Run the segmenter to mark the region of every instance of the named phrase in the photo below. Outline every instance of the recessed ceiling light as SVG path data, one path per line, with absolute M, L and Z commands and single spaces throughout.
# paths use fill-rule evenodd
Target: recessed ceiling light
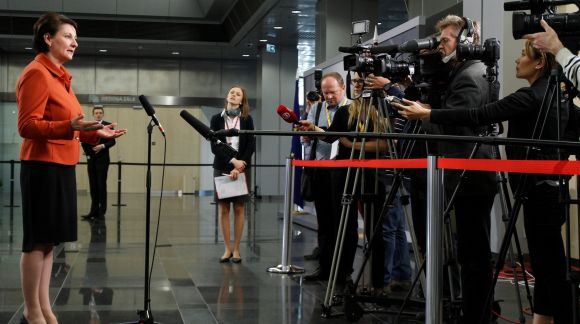
M 273 28 L 277 30 L 280 30 L 284 28 L 281 26 L 274 26 Z
M 379 26 L 383 24 L 380 22 L 378 22 L 377 25 L 379 25 Z
M 248 57 L 251 55 L 247 54 L 242 54 L 243 57 Z
M 26 47 L 23 49 L 28 50 L 32 50 L 32 47 Z
M 299 14 L 302 12 L 299 10 L 292 10 L 291 13 L 294 14 Z
M 175 55 L 180 55 L 180 52 L 178 51 L 174 51 L 170 54 Z
M 263 42 L 264 42 L 264 43 L 269 41 L 266 39 L 261 39 L 258 41 Z
M 108 50 L 106 49 L 99 49 L 99 52 L 104 53 L 108 52 Z

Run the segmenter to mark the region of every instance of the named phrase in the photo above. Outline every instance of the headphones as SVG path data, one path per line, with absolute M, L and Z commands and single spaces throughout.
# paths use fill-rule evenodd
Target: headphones
M 458 43 L 463 44 L 474 44 L 475 28 L 472 20 L 466 17 L 462 17 L 463 22 L 464 20 L 464 25 L 461 29 L 458 36 Z

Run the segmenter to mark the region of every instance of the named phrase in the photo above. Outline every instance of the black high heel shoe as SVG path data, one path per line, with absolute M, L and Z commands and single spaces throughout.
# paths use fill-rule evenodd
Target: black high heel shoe
M 233 254 L 232 252 L 229 257 L 223 257 L 219 259 L 219 262 L 222 263 L 226 263 L 230 261 L 231 258 L 232 260 Z

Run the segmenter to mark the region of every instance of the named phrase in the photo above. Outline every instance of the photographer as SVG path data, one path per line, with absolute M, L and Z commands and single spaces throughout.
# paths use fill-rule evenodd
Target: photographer
M 357 223 L 358 206 L 357 202 L 362 201 L 374 204 L 374 214 L 367 213 L 365 221 L 365 232 L 368 239 L 379 218 L 386 194 L 384 185 L 378 185 L 378 194 L 375 194 L 375 185 L 376 173 L 374 169 L 364 170 L 364 179 L 359 179 L 355 193 L 351 202 L 345 233 L 342 254 L 337 272 L 337 284 L 350 284 L 357 247 L 358 240 Z M 330 126 L 326 129 L 315 125 L 309 120 L 301 121 L 298 130 L 303 131 L 311 131 L 354 132 L 363 131 L 365 122 L 357 121 L 359 116 L 369 116 L 370 120 L 366 131 L 379 133 L 385 131 L 385 124 L 384 119 L 380 118 L 376 107 L 366 105 L 361 96 L 347 105 L 339 107 Z M 330 182 L 323 183 L 332 194 L 332 206 L 334 210 L 334 233 L 337 233 L 342 213 L 342 204 L 344 188 L 347 181 L 347 168 L 334 168 L 331 172 Z M 371 283 L 375 294 L 379 295 L 383 293 L 384 281 L 384 245 L 382 240 L 373 240 L 371 268 Z M 360 156 L 363 145 L 361 140 L 353 143 L 353 138 L 342 137 L 339 143 L 336 159 L 350 159 L 351 151 L 354 145 L 354 156 Z M 388 148 L 385 140 L 367 139 L 364 144 L 364 152 L 386 152 Z M 352 80 L 355 96 L 361 93 L 364 81 L 357 72 Z M 320 140 L 331 143 L 339 138 L 333 137 L 324 137 Z M 351 174 L 348 184 L 349 194 L 353 185 L 354 174 Z M 379 229 L 375 234 L 382 237 L 382 233 Z
M 542 175 L 530 175 L 528 177 L 527 199 L 524 200 L 524 222 L 531 262 L 535 278 L 534 299 L 534 323 L 550 323 L 553 317 L 554 323 L 570 323 L 572 301 L 569 287 L 566 281 L 566 262 L 561 233 L 561 227 L 565 220 L 565 205 L 559 202 L 558 187 L 557 182 Z M 531 138 L 537 116 L 542 106 L 542 100 L 548 84 L 548 77 L 554 64 L 554 58 L 552 54 L 541 52 L 528 40 L 524 45 L 521 56 L 516 61 L 516 77 L 527 80 L 530 86 L 522 88 L 516 92 L 496 102 L 461 110 L 429 110 L 412 101 L 404 100 L 405 105 L 397 105 L 402 115 L 410 119 L 430 119 L 431 123 L 458 125 L 481 125 L 508 120 L 508 138 Z M 552 125 L 557 121 L 556 110 L 551 108 L 547 127 L 544 128 L 542 139 L 557 139 L 556 128 Z M 520 160 L 525 158 L 525 149 L 521 147 L 508 147 L 506 151 L 508 159 Z M 537 155 L 537 159 L 559 159 L 555 149 L 543 149 Z M 572 126 L 566 109 L 562 109 L 564 122 L 560 128 L 564 130 Z M 519 174 L 510 174 L 510 183 L 514 191 L 518 184 Z
M 328 183 L 331 183 L 331 170 L 328 168 L 316 168 L 315 186 L 317 194 L 314 199 L 318 228 L 317 236 L 319 249 L 319 267 L 312 272 L 304 276 L 304 280 L 308 281 L 327 280 L 329 276 L 331 268 L 334 247 L 336 239 L 336 229 L 334 226 L 334 216 L 333 211 L 335 207 L 333 204 L 331 190 Z M 345 94 L 345 85 L 342 76 L 336 72 L 330 72 L 322 76 L 321 83 L 321 91 L 325 101 L 312 106 L 312 108 L 309 112 L 306 120 L 313 125 L 316 124 L 321 128 L 326 129 L 332 124 L 335 115 L 339 107 L 350 104 L 350 102 Z M 316 160 L 326 160 L 331 158 L 332 144 L 317 139 L 303 136 L 302 139 L 305 146 L 305 156 L 310 156 L 312 147 L 314 147 L 314 156 Z
M 541 26 L 544 28 L 545 32 L 541 32 L 532 34 L 524 35 L 523 38 L 530 40 L 534 48 L 555 55 L 555 59 L 563 68 L 566 78 L 571 81 L 576 88 L 580 90 L 580 57 L 572 53 L 569 49 L 564 47 L 554 29 L 549 26 L 547 22 L 542 19 L 540 22 Z
M 458 262 L 461 266 L 461 278 L 463 323 L 478 323 L 483 315 L 489 321 L 490 305 L 485 305 L 486 295 L 490 288 L 492 280 L 491 255 L 489 238 L 490 228 L 490 213 L 496 192 L 495 174 L 491 172 L 469 171 L 461 182 L 461 186 L 453 202 L 457 231 Z M 453 15 L 448 15 L 437 23 L 437 29 L 441 32 L 438 50 L 450 71 L 447 81 L 447 87 L 441 96 L 440 107 L 432 107 L 439 110 L 462 110 L 469 107 L 485 105 L 488 101 L 488 84 L 483 76 L 486 70 L 484 64 L 477 60 L 459 61 L 455 55 L 458 44 L 474 44 L 479 42 L 479 25 L 466 18 Z M 465 127 L 433 124 L 428 122 L 423 122 L 423 130 L 431 134 L 477 136 L 486 132 L 486 127 Z M 464 143 L 438 142 L 437 147 L 440 156 L 458 158 L 469 158 L 474 148 L 474 144 Z M 460 171 L 445 170 L 445 189 L 448 196 L 454 191 L 459 179 Z M 492 158 L 491 147 L 482 145 L 475 153 L 474 158 Z M 418 232 L 417 236 L 425 236 L 425 233 Z

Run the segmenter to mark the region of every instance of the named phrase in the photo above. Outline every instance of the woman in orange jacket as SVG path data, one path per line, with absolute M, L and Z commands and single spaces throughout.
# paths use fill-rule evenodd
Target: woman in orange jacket
M 97 143 L 99 137 L 114 138 L 124 135 L 127 130 L 114 130 L 113 125 L 104 127 L 95 121 L 85 121 L 81 107 L 71 87 L 71 76 L 62 64 L 71 60 L 78 45 L 76 38 L 76 23 L 67 17 L 54 13 L 46 13 L 34 25 L 34 46 L 37 54 L 33 61 L 26 66 L 17 82 L 16 95 L 18 110 L 18 130 L 23 140 L 20 152 L 23 226 L 23 242 L 20 266 L 21 282 L 25 305 L 21 323 L 57 323 L 49 298 L 49 289 L 53 257 L 53 246 L 60 243 L 77 240 L 77 219 L 75 166 L 79 160 L 80 147 L 79 141 Z

